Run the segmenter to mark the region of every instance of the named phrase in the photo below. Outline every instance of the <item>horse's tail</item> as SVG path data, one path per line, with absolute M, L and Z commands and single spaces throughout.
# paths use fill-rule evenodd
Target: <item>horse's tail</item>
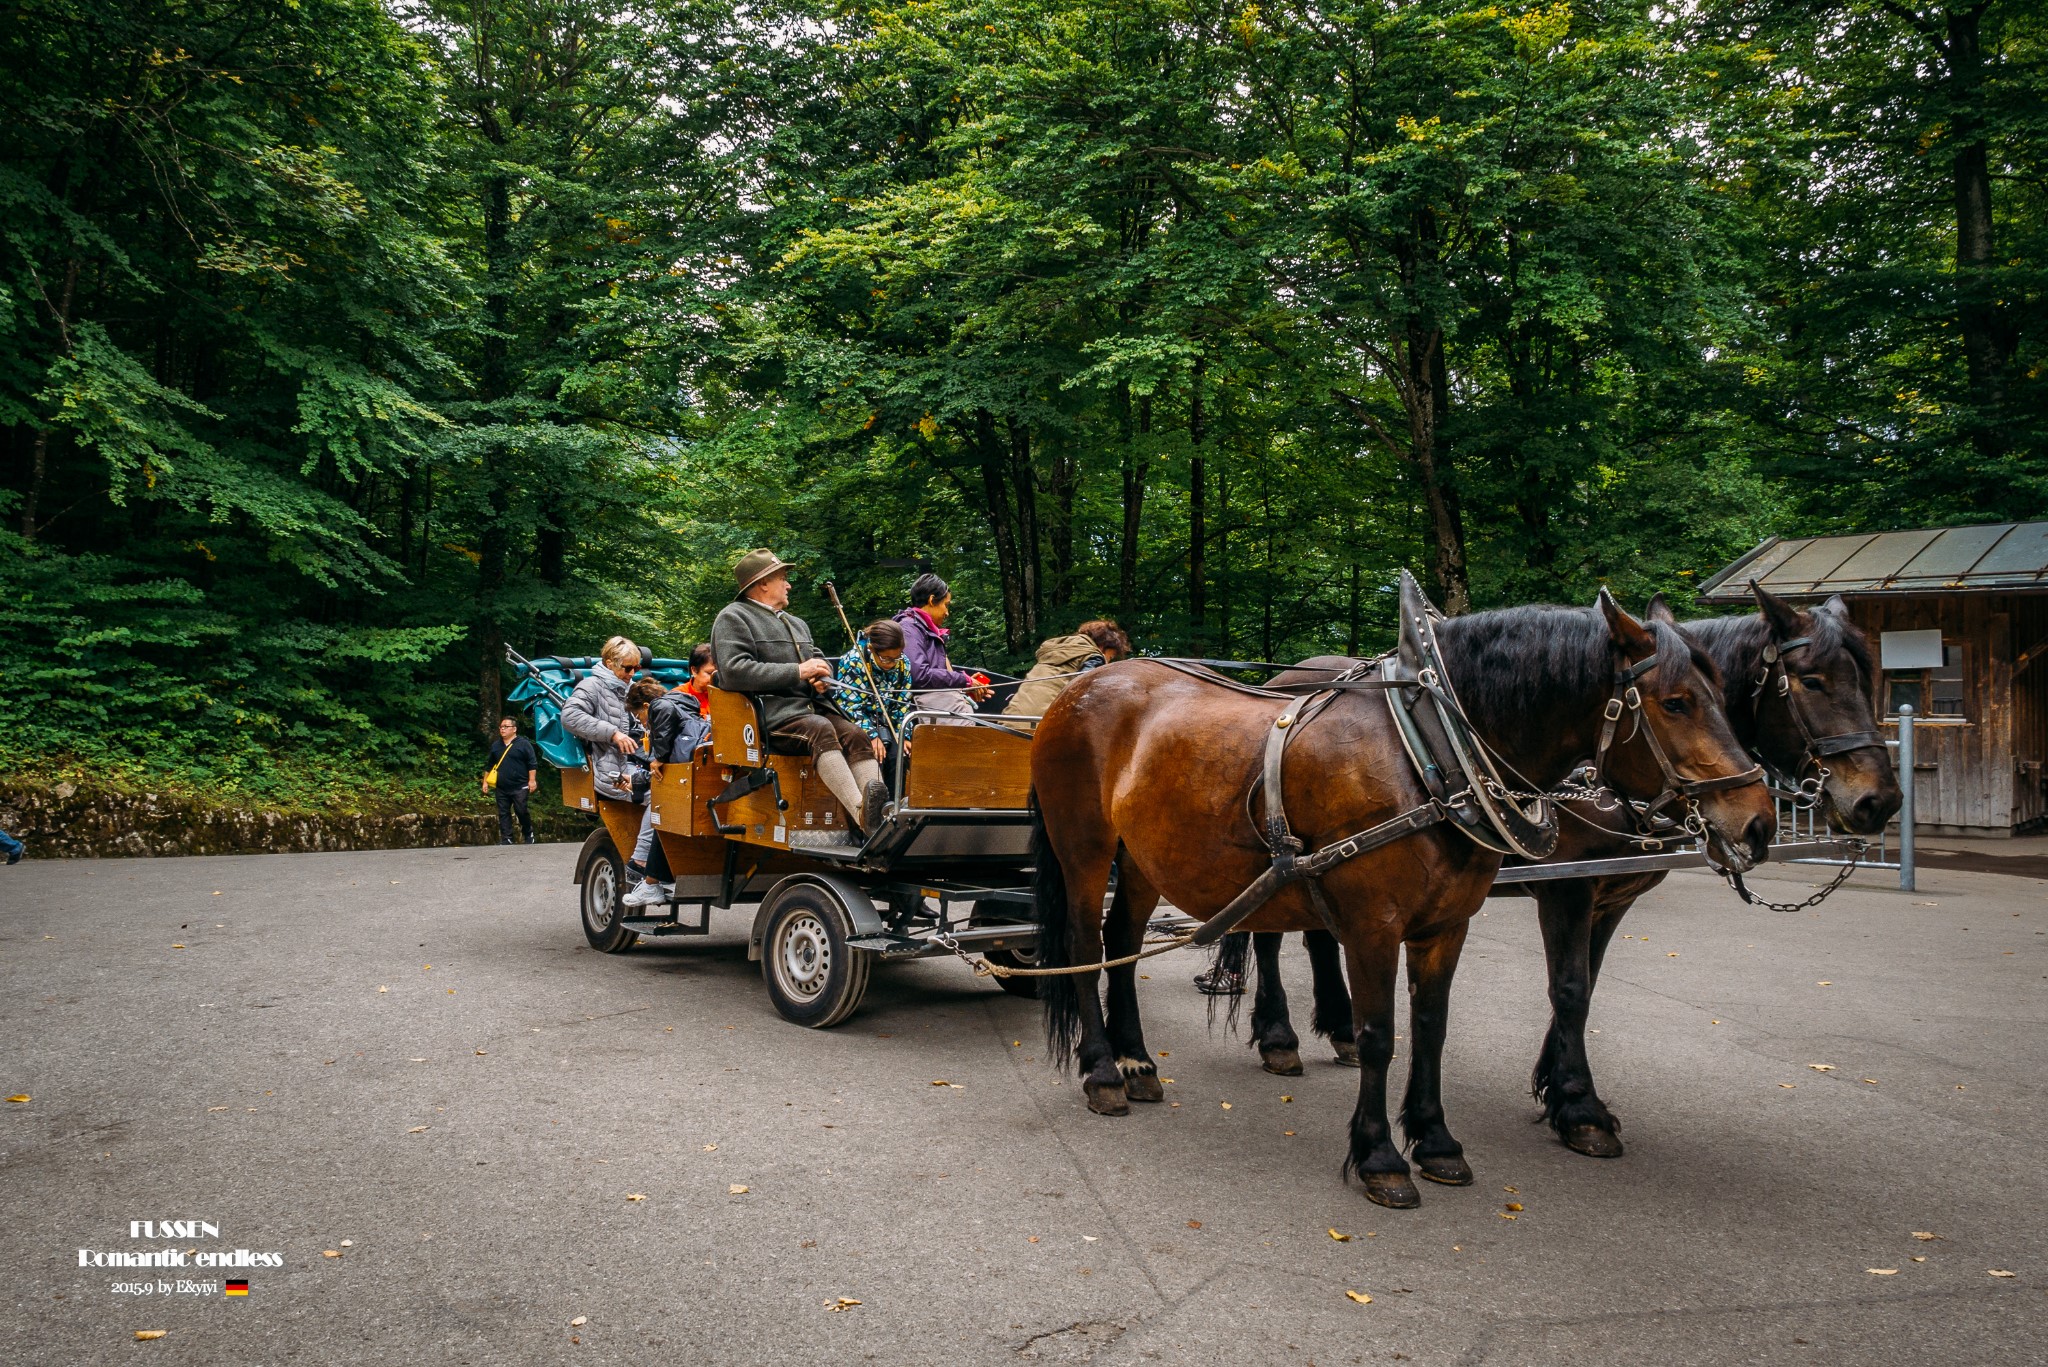
M 1038 928 L 1037 967 L 1060 968 L 1071 966 L 1071 928 L 1065 875 L 1047 832 L 1034 787 L 1029 798 L 1033 871 L 1034 919 Z M 1081 1018 L 1075 975 L 1053 975 L 1039 979 L 1039 997 L 1043 1007 L 1049 1059 L 1064 1072 L 1074 1067 L 1081 1030 Z

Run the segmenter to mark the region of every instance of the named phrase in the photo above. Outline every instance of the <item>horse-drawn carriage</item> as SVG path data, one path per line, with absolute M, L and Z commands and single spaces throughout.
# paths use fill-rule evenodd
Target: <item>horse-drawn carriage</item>
M 712 910 L 753 909 L 747 956 L 759 962 L 775 1009 L 791 1022 L 818 1028 L 839 1024 L 859 1006 L 875 963 L 972 950 L 1003 966 L 1026 966 L 1035 961 L 1037 931 L 1029 915 L 1029 719 L 962 723 L 960 718 L 913 711 L 905 731 L 915 741 L 888 776 L 892 802 L 886 819 L 862 838 L 805 757 L 769 753 L 756 698 L 711 689 L 711 740 L 686 764 L 666 764 L 648 790 L 655 834 L 674 874 L 674 900 L 639 916 L 622 904 L 627 854 L 634 848 L 645 808 L 597 792 L 582 745 L 560 729 L 557 716 L 570 688 L 596 661 L 555 657 L 530 662 L 513 655 L 524 676 L 511 697 L 532 712 L 540 750 L 561 771 L 564 804 L 600 818 L 574 863 L 583 930 L 591 946 L 605 953 L 624 953 L 643 937 L 708 934 Z M 645 673 L 679 684 L 687 668 L 677 661 L 654 660 Z M 1031 978 L 997 978 L 1005 990 L 1030 995 Z

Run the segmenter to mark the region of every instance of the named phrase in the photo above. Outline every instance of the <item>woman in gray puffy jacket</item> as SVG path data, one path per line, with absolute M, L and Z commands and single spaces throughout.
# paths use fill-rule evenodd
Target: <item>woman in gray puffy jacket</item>
M 621 635 L 607 641 L 600 655 L 600 666 L 578 683 L 561 709 L 561 720 L 565 729 L 584 742 L 590 753 L 595 784 L 602 795 L 631 799 L 631 774 L 624 757 L 638 749 L 624 702 L 630 679 L 640 660 L 639 647 Z

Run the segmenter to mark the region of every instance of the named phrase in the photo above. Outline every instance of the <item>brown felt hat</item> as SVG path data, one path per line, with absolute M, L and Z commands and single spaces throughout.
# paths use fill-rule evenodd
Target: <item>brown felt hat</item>
M 788 563 L 780 560 L 773 551 L 766 549 L 754 549 L 739 559 L 734 568 L 734 576 L 737 586 L 735 597 L 740 597 L 757 584 L 776 573 L 792 568 Z

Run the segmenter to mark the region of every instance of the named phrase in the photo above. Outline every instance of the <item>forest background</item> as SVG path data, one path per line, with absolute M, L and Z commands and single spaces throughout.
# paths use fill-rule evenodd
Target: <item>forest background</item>
M 466 797 L 508 684 L 501 652 L 586 654 L 616 631 L 675 655 L 706 634 L 738 551 L 768 544 L 798 565 L 797 609 L 827 642 L 840 634 L 816 587 L 830 577 L 860 618 L 893 610 L 919 568 L 953 581 L 955 660 L 1008 668 L 1087 615 L 1118 616 L 1144 649 L 1285 659 L 1385 642 L 1395 573 L 1413 566 L 1448 608 L 1673 594 L 1767 535 L 2048 516 L 2048 10 L 2020 0 L 1557 0 L 845 0 L 8 0 L 0 63 L 0 771 L 182 787 L 253 805 L 416 808 Z

